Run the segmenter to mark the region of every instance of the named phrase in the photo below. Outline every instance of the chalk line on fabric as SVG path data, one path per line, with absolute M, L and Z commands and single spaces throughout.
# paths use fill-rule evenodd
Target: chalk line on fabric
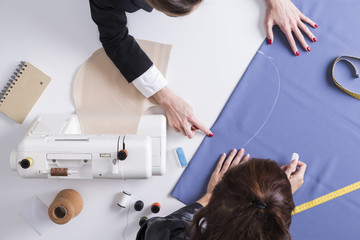
M 274 61 L 274 59 L 269 56 L 268 56 L 261 51 L 258 51 L 258 53 L 262 54 L 267 59 L 271 62 L 275 69 L 277 74 L 278 80 L 278 89 L 277 94 L 271 109 L 268 115 L 261 126 L 260 127 L 255 133 L 249 140 L 245 142 L 244 147 L 256 137 L 260 132 L 267 122 L 273 112 L 274 109 L 279 97 L 281 86 L 281 81 L 279 72 L 277 67 Z

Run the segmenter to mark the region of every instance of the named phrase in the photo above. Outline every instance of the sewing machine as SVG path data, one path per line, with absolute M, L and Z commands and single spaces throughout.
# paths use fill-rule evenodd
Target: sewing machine
M 29 127 L 27 133 L 16 149 L 11 152 L 10 163 L 12 169 L 17 171 L 21 177 L 34 178 L 88 179 L 97 178 L 115 178 L 119 179 L 140 178 L 148 178 L 153 175 L 161 175 L 165 174 L 166 145 L 166 118 L 162 115 L 143 115 L 138 126 L 138 131 L 136 135 L 102 134 L 87 135 L 82 133 L 77 115 L 58 116 L 44 115 L 36 118 Z

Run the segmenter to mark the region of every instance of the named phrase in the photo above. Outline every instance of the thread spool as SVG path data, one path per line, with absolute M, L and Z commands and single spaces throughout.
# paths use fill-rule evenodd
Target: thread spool
M 143 209 L 144 205 L 144 203 L 140 200 L 138 200 L 134 205 L 135 212 L 136 211 L 141 211 Z
M 141 217 L 141 219 L 139 221 L 139 226 L 142 227 L 142 225 L 149 219 L 145 216 Z
M 124 149 L 120 150 L 117 154 L 117 159 L 121 161 L 125 160 L 127 158 L 128 154 L 128 152 Z
M 160 210 L 160 204 L 156 202 L 152 204 L 151 208 L 151 212 L 156 213 L 158 213 Z
M 68 168 L 51 168 L 50 173 L 51 176 L 68 176 Z
M 20 162 L 20 166 L 24 169 L 26 169 L 32 166 L 33 164 L 33 159 L 29 157 L 28 158 L 22 159 Z
M 131 193 L 127 192 L 128 191 L 123 191 L 120 195 L 120 199 L 118 200 L 117 205 L 123 208 L 127 208 L 126 207 L 129 203 L 131 199 Z
M 76 191 L 72 189 L 66 189 L 59 192 L 50 206 L 48 210 L 48 213 L 49 217 L 54 223 L 59 224 L 65 224 L 80 213 L 83 207 L 83 200 L 80 194 Z

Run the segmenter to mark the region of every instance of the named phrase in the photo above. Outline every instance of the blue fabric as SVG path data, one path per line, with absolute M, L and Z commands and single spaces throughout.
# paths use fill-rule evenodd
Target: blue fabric
M 208 181 L 221 153 L 228 152 L 233 148 L 244 148 L 252 157 L 269 158 L 276 160 L 280 165 L 287 164 L 293 152 L 298 152 L 302 161 L 306 162 L 308 166 L 303 187 L 294 194 L 295 205 L 299 205 L 360 180 L 360 101 L 348 95 L 335 86 L 332 80 L 331 69 L 334 60 L 341 55 L 360 56 L 360 0 L 300 0 L 294 2 L 303 13 L 312 19 L 319 25 L 319 29 L 311 29 L 319 41 L 315 44 L 308 40 L 311 52 L 305 52 L 298 43 L 300 56 L 294 56 L 285 37 L 276 27 L 274 45 L 268 45 L 264 42 L 250 64 L 212 128 L 214 138 L 205 138 L 173 190 L 171 195 L 188 205 L 199 199 L 205 192 Z M 353 192 L 293 216 L 291 232 L 294 239 L 360 239 L 360 190 Z M 336 65 L 336 78 L 345 85 L 350 84 L 353 88 L 360 87 L 359 79 L 354 80 L 352 75 L 354 71 L 344 60 Z M 353 60 L 354 64 L 360 69 L 360 62 Z

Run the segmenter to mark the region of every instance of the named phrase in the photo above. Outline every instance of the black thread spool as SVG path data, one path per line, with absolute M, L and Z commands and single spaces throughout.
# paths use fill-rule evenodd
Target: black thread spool
M 160 204 L 156 202 L 152 204 L 151 208 L 151 212 L 154 213 L 158 213 L 160 210 Z
M 139 226 L 142 227 L 142 225 L 149 219 L 145 216 L 141 217 L 141 219 L 139 221 Z
M 144 205 L 144 203 L 140 200 L 138 200 L 134 205 L 135 212 L 136 211 L 141 211 L 143 209 Z
M 26 159 L 22 159 L 20 162 L 20 166 L 24 169 L 26 169 L 32 166 L 33 164 L 33 160 L 30 158 L 24 158 Z
M 124 150 L 120 150 L 117 154 L 117 159 L 121 160 L 122 161 L 126 159 L 128 155 L 127 151 L 123 149 Z

